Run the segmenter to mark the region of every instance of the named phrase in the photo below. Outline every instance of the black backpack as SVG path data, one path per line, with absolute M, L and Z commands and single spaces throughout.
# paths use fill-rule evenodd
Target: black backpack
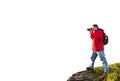
M 109 39 L 108 36 L 104 31 L 103 34 L 103 43 L 104 45 L 108 44 L 109 41 L 107 40 Z

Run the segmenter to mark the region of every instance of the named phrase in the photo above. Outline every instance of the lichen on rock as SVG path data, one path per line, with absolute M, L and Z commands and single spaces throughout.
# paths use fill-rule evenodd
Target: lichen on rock
M 102 75 L 98 77 L 95 77 L 95 72 L 93 71 L 85 70 L 87 71 L 78 72 L 72 75 L 67 81 L 106 81 L 106 77 L 108 77 L 106 75 Z

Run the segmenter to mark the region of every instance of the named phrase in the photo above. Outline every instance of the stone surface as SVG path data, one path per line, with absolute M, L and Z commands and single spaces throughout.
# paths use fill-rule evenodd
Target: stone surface
M 95 75 L 94 71 L 85 70 L 87 71 L 78 72 L 72 75 L 67 81 L 106 81 L 106 79 L 107 75 L 102 75 L 98 77 L 95 77 Z

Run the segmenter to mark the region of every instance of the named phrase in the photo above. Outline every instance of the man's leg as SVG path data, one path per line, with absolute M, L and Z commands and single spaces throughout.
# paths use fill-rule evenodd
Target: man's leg
M 99 54 L 99 56 L 101 60 L 102 62 L 103 60 L 104 72 L 107 73 L 109 72 L 109 69 L 107 61 L 105 56 L 104 51 L 100 51 Z
M 95 60 L 97 56 L 97 52 L 93 52 L 91 58 L 91 64 L 88 68 L 87 66 L 87 69 L 93 69 L 94 67 Z

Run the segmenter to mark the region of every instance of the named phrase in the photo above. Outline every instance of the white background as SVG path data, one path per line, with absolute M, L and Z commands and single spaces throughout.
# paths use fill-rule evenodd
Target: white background
M 115 63 L 120 61 L 119 56 L 120 49 L 119 51 L 120 42 L 119 36 L 120 32 L 119 27 L 120 29 L 120 11 L 119 0 L 1 0 L 0 3 L 0 81 L 65 81 L 74 73 L 84 70 L 90 64 L 91 48 L 91 40 L 89 36 L 89 32 L 86 30 L 93 24 L 97 24 L 104 29 L 109 36 L 109 44 L 105 48 L 105 53 L 109 64 Z M 101 62 L 98 57 L 94 66 L 102 66 Z

